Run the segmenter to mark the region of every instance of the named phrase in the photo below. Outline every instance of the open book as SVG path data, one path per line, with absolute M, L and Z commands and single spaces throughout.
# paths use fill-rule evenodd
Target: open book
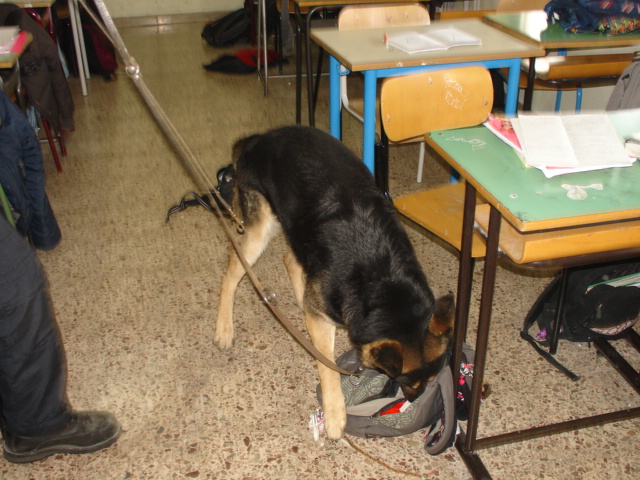
M 450 26 L 451 27 L 429 29 L 427 32 L 407 31 L 389 34 L 385 36 L 388 45 L 409 53 L 414 53 L 430 51 L 446 50 L 452 47 L 461 46 L 478 45 L 482 45 L 481 39 L 457 28 Z
M 548 178 L 562 174 L 582 172 L 614 167 L 628 167 L 636 160 L 625 149 L 624 141 L 613 122 L 618 112 L 606 113 L 571 115 L 522 115 L 517 118 L 499 121 L 491 117 L 484 123 L 493 133 L 516 149 L 527 166 L 539 168 Z M 501 129 L 505 121 L 511 124 L 512 129 Z

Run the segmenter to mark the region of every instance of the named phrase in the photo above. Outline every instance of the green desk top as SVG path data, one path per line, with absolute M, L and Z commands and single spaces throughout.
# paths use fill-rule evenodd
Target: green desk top
M 593 48 L 620 47 L 640 44 L 640 32 L 617 35 L 608 35 L 600 33 L 581 33 L 577 34 L 565 32 L 559 23 L 548 24 L 546 13 L 541 11 L 527 11 L 511 13 L 501 13 L 489 14 L 484 17 L 485 22 L 522 40 L 531 42 L 545 49 L 574 48 Z
M 485 199 L 494 205 L 509 222 L 522 231 L 531 231 L 584 225 L 609 221 L 640 218 L 640 161 L 629 167 L 561 175 L 548 180 L 540 170 L 525 166 L 515 151 L 483 126 L 473 127 L 432 133 L 430 142 L 457 171 L 476 188 Z M 573 200 L 567 196 L 567 190 L 563 185 L 588 186 L 601 183 L 603 189 L 586 188 L 587 196 L 584 200 Z

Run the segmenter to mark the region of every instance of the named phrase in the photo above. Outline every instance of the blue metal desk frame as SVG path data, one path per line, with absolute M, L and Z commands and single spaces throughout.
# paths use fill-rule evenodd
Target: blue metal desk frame
M 364 76 L 364 116 L 362 157 L 365 164 L 372 173 L 374 172 L 374 160 L 376 112 L 376 88 L 378 79 L 387 77 L 413 74 L 428 71 L 440 70 L 446 68 L 459 68 L 471 66 L 482 66 L 488 69 L 509 67 L 505 108 L 506 115 L 515 114 L 517 109 L 521 58 L 515 58 L 509 59 L 433 65 L 425 66 L 366 70 L 361 72 Z M 330 133 L 337 138 L 341 139 L 341 113 L 340 90 L 340 63 L 334 56 L 330 55 L 329 87 L 330 125 Z

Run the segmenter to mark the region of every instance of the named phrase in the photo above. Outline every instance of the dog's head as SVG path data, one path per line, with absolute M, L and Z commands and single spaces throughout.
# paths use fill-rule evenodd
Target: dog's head
M 381 370 L 396 381 L 400 386 L 407 400 L 412 401 L 422 394 L 428 382 L 435 378 L 446 362 L 453 334 L 453 328 L 455 308 L 453 293 L 437 299 L 433 315 L 429 320 L 427 326 L 421 334 L 422 338 L 412 339 L 418 341 L 403 341 L 392 339 L 383 339 L 363 345 L 361 349 L 361 360 L 366 367 Z

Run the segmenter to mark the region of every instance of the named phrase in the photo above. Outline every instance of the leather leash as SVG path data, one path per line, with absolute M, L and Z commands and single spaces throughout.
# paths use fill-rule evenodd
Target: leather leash
M 231 230 L 211 192 L 213 191 L 222 204 L 231 216 L 236 225 L 236 229 L 239 234 L 244 234 L 244 226 L 242 222 L 220 195 L 210 179 L 150 91 L 142 78 L 139 65 L 129 53 L 103 1 L 99 0 L 93 1 L 104 22 L 101 22 L 83 0 L 78 0 L 85 10 L 93 19 L 117 50 L 125 66 L 126 73 L 133 81 L 155 119 L 169 141 L 184 163 L 193 178 L 202 190 L 207 192 L 210 202 L 214 207 L 239 259 L 243 266 L 247 275 L 264 302 L 289 333 L 314 357 L 330 369 L 345 375 L 356 375 L 341 368 L 317 349 L 295 325 L 289 320 L 275 304 L 275 295 L 264 287 L 247 261 L 242 254 L 238 244 Z

